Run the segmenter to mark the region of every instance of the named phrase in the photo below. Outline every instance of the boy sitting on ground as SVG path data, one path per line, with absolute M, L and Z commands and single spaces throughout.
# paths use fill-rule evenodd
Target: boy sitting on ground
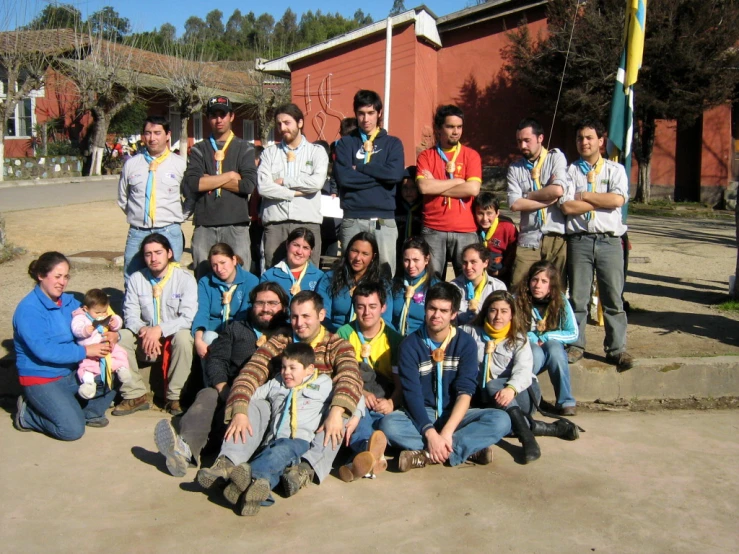
M 265 399 L 270 403 L 271 411 L 270 423 L 262 448 L 252 460 L 241 464 L 234 469 L 230 476 L 230 483 L 224 490 L 224 497 L 231 503 L 237 505 L 237 512 L 241 515 L 255 515 L 263 504 L 270 506 L 273 502 L 270 491 L 276 487 L 285 469 L 299 463 L 301 458 L 308 450 L 322 419 L 325 403 L 331 394 L 332 380 L 327 374 L 319 374 L 315 366 L 315 355 L 312 347 L 304 343 L 291 343 L 283 351 L 281 373 L 257 389 L 251 400 Z
M 494 194 L 490 192 L 481 192 L 474 201 L 474 211 L 479 230 L 480 237 L 483 244 L 491 253 L 491 259 L 488 269 L 488 273 L 504 282 L 510 288 L 511 269 L 515 259 L 518 234 L 515 224 L 510 218 L 500 215 L 499 202 Z

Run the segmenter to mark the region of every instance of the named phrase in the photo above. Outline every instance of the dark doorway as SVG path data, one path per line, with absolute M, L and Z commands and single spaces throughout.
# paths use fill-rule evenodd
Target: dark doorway
M 678 120 L 676 143 L 676 160 L 675 169 L 676 173 L 675 194 L 675 201 L 684 202 L 700 202 L 702 137 L 703 119 L 702 115 L 692 123 L 688 125 Z
M 735 181 L 739 180 L 739 86 L 735 92 L 735 98 L 732 103 L 731 120 L 731 126 L 733 142 L 732 147 L 731 180 Z

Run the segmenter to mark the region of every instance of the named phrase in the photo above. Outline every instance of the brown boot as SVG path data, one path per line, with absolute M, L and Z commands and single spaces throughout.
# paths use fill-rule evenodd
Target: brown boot
M 133 399 L 125 399 L 121 401 L 111 413 L 114 416 L 123 416 L 132 414 L 138 411 L 149 410 L 150 405 L 145 394 L 141 396 Z
M 165 407 L 166 411 L 173 416 L 181 415 L 183 412 L 179 400 L 171 400 L 173 401 L 168 401 Z
M 400 453 L 398 463 L 400 472 L 406 472 L 412 469 L 419 468 L 423 468 L 428 464 L 432 463 L 431 459 L 425 450 L 405 450 Z
M 219 456 L 213 466 L 209 468 L 202 468 L 197 472 L 196 479 L 202 488 L 206 490 L 213 488 L 217 485 L 222 486 L 228 481 L 235 467 L 229 458 L 223 456 Z
M 376 464 L 376 460 L 372 452 L 366 451 L 356 455 L 351 464 L 345 465 L 339 468 L 339 474 L 342 481 L 347 482 L 362 478 L 370 474 Z
M 479 465 L 487 465 L 493 462 L 494 455 L 493 446 L 491 445 L 469 456 L 468 460 L 475 463 Z
M 384 471 L 387 467 L 387 461 L 385 460 L 384 453 L 388 442 L 385 434 L 381 431 L 377 430 L 372 433 L 368 443 L 368 450 L 373 456 L 375 460 L 375 464 L 371 469 L 370 473 L 376 475 Z

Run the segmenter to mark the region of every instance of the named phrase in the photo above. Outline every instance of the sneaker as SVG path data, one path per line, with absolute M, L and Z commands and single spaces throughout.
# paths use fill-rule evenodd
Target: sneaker
M 567 356 L 569 364 L 574 364 L 582 359 L 584 355 L 584 351 L 582 349 L 575 347 L 570 347 L 567 351 Z
M 179 400 L 174 400 L 172 401 L 168 401 L 165 406 L 165 409 L 170 415 L 175 416 L 181 415 L 183 412 Z
M 150 405 L 145 394 L 135 399 L 123 399 L 111 413 L 113 416 L 123 416 L 132 414 L 138 411 L 149 410 Z
M 468 460 L 476 464 L 481 465 L 487 465 L 493 462 L 494 456 L 493 446 L 491 445 L 471 455 Z
M 238 513 L 243 516 L 252 516 L 257 514 L 263 502 L 269 498 L 271 491 L 269 481 L 265 479 L 256 479 L 248 488 L 243 496 L 238 509 Z
M 573 416 L 577 415 L 577 413 L 576 406 L 564 406 L 559 409 L 559 414 L 563 416 Z
M 190 448 L 176 432 L 168 419 L 162 419 L 156 424 L 154 432 L 154 439 L 159 452 L 166 457 L 166 466 L 171 475 L 178 477 L 184 477 L 188 468 L 192 455 Z
M 206 490 L 212 489 L 217 484 L 225 484 L 229 479 L 231 474 L 235 467 L 231 460 L 224 456 L 219 456 L 213 466 L 209 468 L 205 468 L 201 469 L 197 472 L 196 479 L 202 488 Z
M 422 468 L 431 463 L 428 453 L 424 450 L 405 450 L 400 453 L 398 465 L 400 472 L 406 472 L 412 469 L 418 468 Z
M 375 475 L 385 470 L 387 466 L 387 463 L 384 457 L 384 453 L 387 447 L 388 442 L 385 434 L 381 431 L 377 430 L 372 433 L 368 443 L 368 451 L 374 456 L 375 464 L 371 469 L 371 473 Z M 382 461 L 386 462 L 384 464 L 380 463 Z
M 307 462 L 301 462 L 297 465 L 288 467 L 281 477 L 281 482 L 286 498 L 295 495 L 300 489 L 305 487 L 312 482 L 315 472 Z
M 230 504 L 235 505 L 237 504 L 241 496 L 249 487 L 252 481 L 251 468 L 248 463 L 242 463 L 235 467 L 229 476 L 230 482 L 223 491 L 224 497 Z
M 92 399 L 96 396 L 97 390 L 97 384 L 93 382 L 91 383 L 83 383 L 79 386 L 78 391 L 79 396 L 84 399 L 88 400 Z
M 17 397 L 16 411 L 13 420 L 13 425 L 16 430 L 23 432 L 30 432 L 33 430 L 22 426 L 21 419 L 22 421 L 22 415 L 25 410 L 26 403 L 22 394 Z
M 633 358 L 628 352 L 624 351 L 617 354 L 610 354 L 605 357 L 607 362 L 615 365 L 618 372 L 627 371 L 633 367 Z
M 99 418 L 94 418 L 86 420 L 85 425 L 92 428 L 103 428 L 108 426 L 109 422 L 108 418 L 104 417 L 97 417 Z
M 366 476 L 372 477 L 373 468 L 375 467 L 377 460 L 372 452 L 367 451 L 359 453 L 355 456 L 351 464 L 345 465 L 339 468 L 339 475 L 343 482 L 352 482 L 353 480 L 360 479 Z

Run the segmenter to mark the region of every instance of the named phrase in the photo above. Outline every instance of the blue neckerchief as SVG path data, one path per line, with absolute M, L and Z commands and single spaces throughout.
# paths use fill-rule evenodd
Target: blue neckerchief
M 88 312 L 84 313 L 93 325 L 94 329 L 99 333 L 104 333 L 105 331 L 104 327 L 97 322 Z M 105 386 L 106 365 L 105 356 L 99 358 L 99 364 L 101 373 L 101 377 Z
M 426 275 L 426 271 L 424 268 L 424 271 L 415 278 L 409 280 L 409 279 L 405 277 L 403 282 L 404 286 L 414 286 Z
M 441 362 L 435 362 L 436 366 L 436 418 L 440 417 L 442 413 L 442 388 L 443 366 L 443 361 Z M 440 347 L 442 343 L 437 343 L 431 340 L 427 332 L 425 323 L 422 327 L 423 333 L 423 339 L 425 343 L 432 352 Z M 433 357 L 432 358 L 432 362 L 434 362 Z
M 252 327 L 252 329 L 254 332 L 256 336 L 257 340 L 263 336 L 263 333 L 254 327 Z
M 465 279 L 465 286 L 466 296 L 468 301 L 474 299 L 475 286 L 472 281 Z
M 359 328 L 359 324 L 355 321 L 353 325 L 353 327 L 362 345 L 366 344 L 367 342 L 363 334 Z M 372 367 L 369 357 L 363 357 L 363 362 Z
M 484 243 L 485 239 L 487 233 L 486 230 L 481 230 L 480 233 L 481 239 Z
M 281 430 L 285 422 L 285 421 L 289 419 L 289 415 L 291 404 L 291 400 L 293 395 L 294 389 L 289 389 L 289 392 L 285 402 L 279 424 L 278 425 L 277 431 L 275 435 L 275 440 Z
M 153 277 L 148 267 L 145 272 L 145 273 L 152 288 L 165 277 L 166 273 L 162 277 L 158 278 Z M 157 299 L 153 299 L 154 306 L 153 315 L 153 326 L 159 325 L 159 315 L 160 311 L 157 307 Z
M 144 227 L 148 226 L 152 224 L 149 219 L 149 214 L 151 202 L 151 196 L 153 188 L 154 172 L 149 169 L 145 192 L 144 221 Z M 155 159 L 149 153 L 147 149 L 143 149 L 142 152 L 146 161 L 150 164 Z
M 450 161 L 441 147 L 439 143 L 436 144 L 436 149 L 438 153 L 446 165 L 449 161 Z M 447 174 L 449 179 L 452 179 L 455 175 L 446 171 L 446 166 L 445 167 L 445 173 Z
M 532 161 L 526 158 L 523 158 L 524 165 L 526 169 L 530 172 L 535 167 L 535 163 Z
M 216 152 L 220 149 L 219 148 L 215 139 L 213 135 L 212 134 L 209 138 L 210 143 L 214 151 Z
M 362 147 L 369 139 L 369 135 L 365 134 L 363 131 L 359 130 L 359 132 L 362 142 Z M 362 164 L 366 163 L 366 156 L 367 152 L 365 152 L 365 156 L 362 160 Z M 374 149 L 374 140 L 373 142 L 373 151 Z M 379 131 L 378 134 L 375 138 L 377 138 L 378 135 L 379 137 Z
M 485 390 L 485 379 L 488 366 L 489 355 L 484 347 L 484 355 L 483 362 L 482 371 L 480 372 L 481 384 L 483 391 Z M 482 343 L 483 341 L 483 346 L 492 339 L 484 330 L 484 325 L 481 336 Z
M 228 291 L 235 283 L 228 284 L 216 283 L 216 284 L 222 294 Z M 226 314 L 225 306 L 222 306 L 221 315 L 222 323 L 226 323 L 229 319 L 233 319 L 232 318 L 231 314 L 227 319 Z M 234 298 L 233 295 L 229 304 L 229 315 L 233 307 L 230 305 L 233 301 Z M 238 283 L 237 287 L 234 291 L 238 290 Z
M 587 176 L 588 172 L 595 169 L 595 167 L 587 162 L 582 158 L 580 158 L 574 162 L 583 175 Z M 589 182 L 587 184 L 587 192 L 594 192 L 594 185 Z M 584 214 L 586 219 L 586 220 L 590 221 L 593 213 L 589 211 Z

